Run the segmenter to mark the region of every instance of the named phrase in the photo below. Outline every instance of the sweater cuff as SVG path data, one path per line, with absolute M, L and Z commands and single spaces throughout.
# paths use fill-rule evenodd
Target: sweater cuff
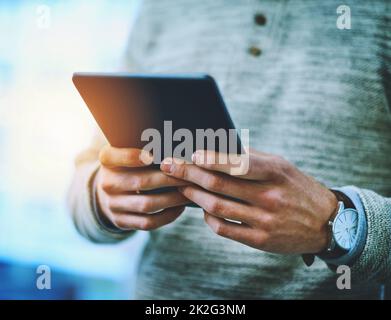
M 95 192 L 95 177 L 99 167 L 99 162 L 97 161 L 93 163 L 84 165 L 83 172 L 83 180 L 85 184 L 81 189 L 84 194 L 79 197 L 83 201 L 81 210 L 78 210 L 81 214 L 74 218 L 78 231 L 84 236 L 90 240 L 97 243 L 113 243 L 118 242 L 127 238 L 134 233 L 134 231 L 124 232 L 115 232 L 103 224 L 99 218 L 99 213 L 97 210 Z
M 352 277 L 365 281 L 372 280 L 382 282 L 388 280 L 391 276 L 391 226 L 391 199 L 383 197 L 369 190 L 355 188 L 363 204 L 367 219 L 367 226 L 368 226 L 366 243 L 363 251 L 352 267 Z

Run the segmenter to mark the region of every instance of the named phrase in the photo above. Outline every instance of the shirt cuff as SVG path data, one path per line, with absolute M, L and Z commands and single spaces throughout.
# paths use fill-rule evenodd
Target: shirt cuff
M 364 207 L 359 195 L 357 188 L 353 186 L 346 186 L 339 188 L 333 188 L 333 190 L 339 191 L 345 194 L 353 203 L 358 213 L 358 224 L 357 235 L 354 246 L 347 253 L 340 257 L 336 258 L 322 258 L 326 263 L 335 266 L 341 265 L 345 265 L 352 266 L 357 259 L 361 254 L 364 248 L 366 243 L 367 233 L 368 228 L 366 215 Z

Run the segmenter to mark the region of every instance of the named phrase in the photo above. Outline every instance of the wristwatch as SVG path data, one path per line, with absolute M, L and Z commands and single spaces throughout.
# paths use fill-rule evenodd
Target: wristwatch
M 359 214 L 350 198 L 340 191 L 335 190 L 331 190 L 335 195 L 338 201 L 338 210 L 333 214 L 328 222 L 329 238 L 327 248 L 323 251 L 316 255 L 324 260 L 338 258 L 349 252 L 354 246 L 356 242 L 358 227 L 358 218 Z M 303 259 L 307 266 L 312 265 L 315 256 L 311 254 L 304 254 Z

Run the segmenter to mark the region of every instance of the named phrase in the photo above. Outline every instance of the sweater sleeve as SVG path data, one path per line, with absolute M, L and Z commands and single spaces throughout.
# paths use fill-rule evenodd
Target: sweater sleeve
M 81 235 L 94 242 L 103 243 L 111 243 L 123 240 L 135 233 L 135 231 L 122 231 L 107 225 L 100 213 L 95 202 L 95 190 L 94 179 L 99 167 L 98 157 L 101 148 L 108 143 L 100 130 L 95 136 L 89 148 L 80 153 L 76 159 L 75 164 L 75 171 L 72 183 L 68 193 L 68 203 L 75 226 Z M 136 35 L 144 31 L 140 28 L 144 28 L 149 25 L 148 21 L 145 21 L 147 16 L 143 13 L 139 13 L 132 28 L 137 30 L 137 32 L 131 31 L 128 41 L 127 48 L 121 61 L 121 71 L 125 70 L 128 72 L 141 72 L 141 68 L 138 60 L 137 52 L 138 44 Z M 139 11 L 145 6 L 142 4 Z
M 363 205 L 367 219 L 367 237 L 365 247 L 361 254 L 352 267 L 352 277 L 360 280 L 369 281 L 377 281 L 381 283 L 389 281 L 391 277 L 391 198 L 386 198 L 379 195 L 372 191 L 364 189 L 357 189 Z
M 124 232 L 116 232 L 112 229 L 105 226 L 99 216 L 95 202 L 94 185 L 94 179 L 99 167 L 98 155 L 102 146 L 107 143 L 102 133 L 98 133 L 94 138 L 90 147 L 79 154 L 75 162 L 75 171 L 71 185 L 68 194 L 68 204 L 72 217 L 74 223 L 79 233 L 86 238 L 94 242 L 101 243 L 113 243 L 118 242 L 127 238 L 134 233 L 134 231 Z

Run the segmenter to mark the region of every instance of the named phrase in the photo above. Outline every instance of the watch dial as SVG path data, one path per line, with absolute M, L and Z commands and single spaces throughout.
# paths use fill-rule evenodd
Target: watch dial
M 336 243 L 341 247 L 346 250 L 350 250 L 355 242 L 357 232 L 358 224 L 358 211 L 351 209 L 346 209 L 339 213 L 334 221 L 333 226 L 333 233 Z

